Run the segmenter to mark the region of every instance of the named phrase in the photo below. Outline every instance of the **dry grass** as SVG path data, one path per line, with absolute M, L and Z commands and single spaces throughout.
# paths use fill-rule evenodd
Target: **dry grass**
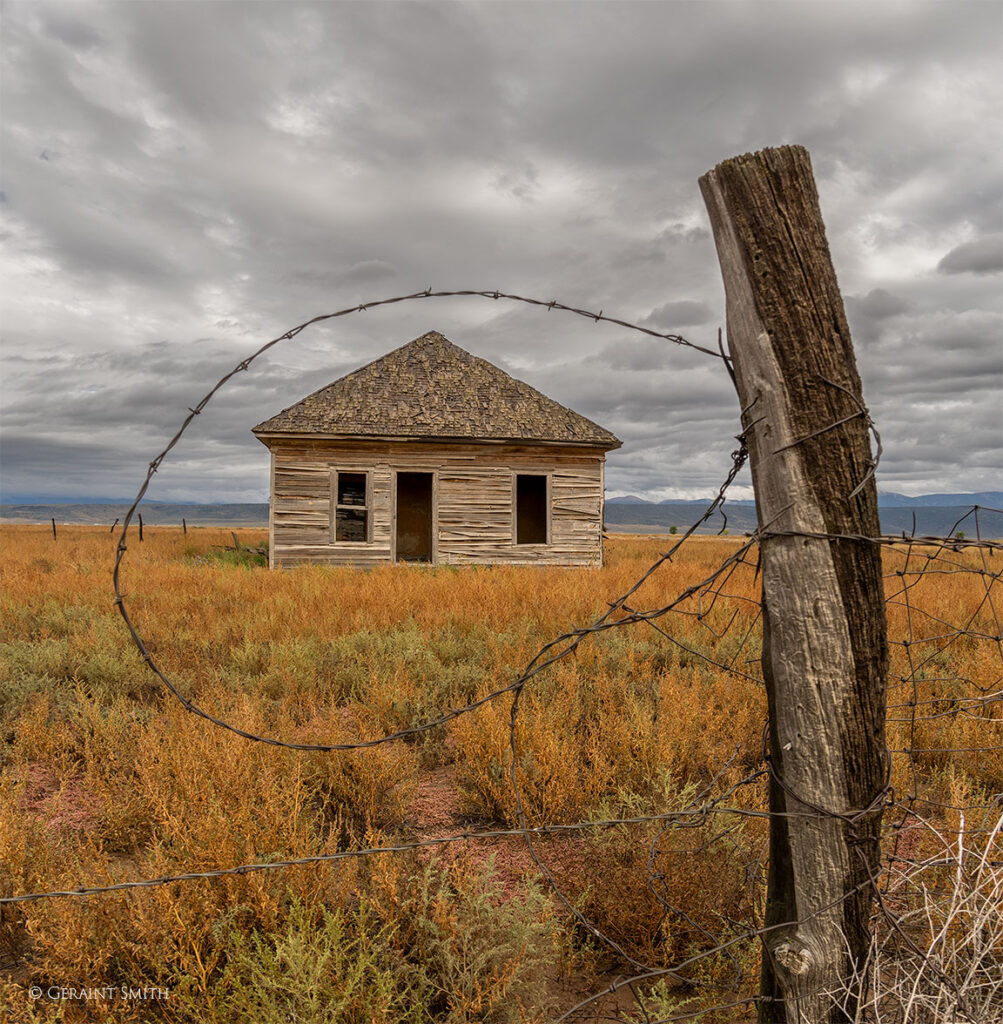
M 956 832 L 948 832 L 924 822 L 923 833 L 935 850 L 925 863 L 897 862 L 890 873 L 888 902 L 897 902 L 894 928 L 884 919 L 875 930 L 867 966 L 872 983 L 867 1000 L 857 1010 L 856 1021 L 878 1024 L 955 1024 L 999 1020 L 1003 1011 L 1003 863 L 1000 859 L 1003 817 L 998 816 L 961 814 Z
M 7 633 L 0 664 L 0 889 L 4 894 L 93 884 L 337 850 L 355 844 L 427 834 L 415 793 L 432 776 L 456 778 L 458 816 L 466 822 L 513 824 L 507 699 L 409 741 L 356 752 L 305 755 L 255 744 L 209 726 L 163 694 L 138 658 L 112 604 L 110 577 L 114 539 L 102 528 L 62 527 L 55 543 L 46 527 L 4 527 L 0 582 Z M 171 990 L 167 1002 L 101 1002 L 107 1020 L 227 1021 L 288 1019 L 288 1002 L 253 1003 L 281 971 L 293 972 L 304 992 L 323 982 L 338 1018 L 300 1008 L 298 1020 L 496 1021 L 541 1019 L 551 997 L 569 1005 L 607 961 L 540 893 L 530 870 L 513 889 L 513 865 L 444 856 L 297 868 L 90 898 L 26 903 L 0 921 L 0 955 L 7 941 L 15 968 L 4 988 L 12 1021 L 46 1021 L 55 1004 L 24 1000 L 24 985 L 158 986 Z M 153 528 L 131 542 L 123 577 L 130 613 L 160 665 L 204 708 L 249 731 L 314 743 L 366 739 L 423 721 L 513 680 L 545 640 L 597 617 L 653 561 L 663 541 L 625 536 L 609 541 L 604 569 L 451 568 L 299 569 L 279 574 L 206 557 L 212 546 L 231 542 L 229 531 Z M 642 625 L 593 638 L 527 688 L 519 720 L 517 773 L 532 822 L 559 822 L 678 808 L 733 758 L 718 788 L 742 778 L 758 761 L 766 698 L 757 682 L 713 668 Z M 540 851 L 579 908 L 636 956 L 661 964 L 710 945 L 705 933 L 727 937 L 761 914 L 765 833 L 760 820 L 716 819 L 705 829 L 668 831 L 658 842 L 661 901 L 647 888 L 650 828 L 539 843 Z M 903 708 L 890 711 L 890 746 L 933 751 L 894 758 L 895 791 L 983 805 L 1003 786 L 1003 752 L 946 754 L 938 748 L 1003 745 L 992 709 L 964 702 L 1001 675 L 998 645 L 966 636 L 945 638 L 942 622 L 972 617 L 973 629 L 995 629 L 980 576 L 926 577 L 889 611 L 892 636 L 915 641 L 893 649 L 893 672 L 911 680 L 892 689 L 892 703 L 924 702 L 940 716 L 911 725 Z M 707 617 L 673 616 L 671 633 L 695 650 L 755 674 L 759 639 L 752 568 L 742 566 Z M 719 565 L 736 541 L 700 538 L 650 580 L 633 600 L 636 607 L 657 607 Z M 754 985 L 758 952 L 752 942 L 702 965 L 708 1000 L 722 1003 Z M 95 1004 L 63 1003 L 66 1021 L 95 1019 Z M 766 793 L 760 785 L 740 791 L 742 807 L 762 809 Z M 328 950 L 321 979 L 307 950 Z M 936 824 L 949 835 L 961 822 L 944 812 Z M 240 531 L 242 542 L 260 544 L 262 531 Z M 892 573 L 903 558 L 887 555 Z

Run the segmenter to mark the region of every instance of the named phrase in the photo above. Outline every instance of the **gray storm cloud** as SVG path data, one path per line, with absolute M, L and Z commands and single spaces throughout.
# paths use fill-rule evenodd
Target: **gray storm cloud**
M 778 2 L 636 3 L 168 3 L 11 3 L 4 8 L 2 270 L 2 494 L 76 498 L 127 496 L 195 401 L 257 346 L 318 313 L 423 288 L 494 288 L 594 309 L 714 347 L 724 312 L 719 267 L 695 179 L 716 163 L 739 152 L 794 141 L 808 146 L 868 399 L 884 438 L 883 488 L 908 493 L 992 489 L 1001 476 L 1001 153 L 1001 33 L 997 10 L 984 3 L 811 4 Z M 157 476 L 154 498 L 264 499 L 268 461 L 250 426 L 358 366 L 433 328 L 607 427 L 626 441 L 607 463 L 608 489 L 644 495 L 711 493 L 729 467 L 739 412 L 721 362 L 608 325 L 491 301 L 467 299 L 407 303 L 316 326 L 276 348 L 222 391 Z
M 974 273 L 979 274 L 994 274 L 1003 272 L 1003 234 L 997 234 L 961 244 L 946 254 L 938 263 L 937 269 L 946 274 Z

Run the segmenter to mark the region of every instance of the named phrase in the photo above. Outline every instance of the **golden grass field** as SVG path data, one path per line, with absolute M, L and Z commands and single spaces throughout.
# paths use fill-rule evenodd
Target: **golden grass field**
M 104 527 L 0 528 L 4 638 L 0 668 L 0 895 L 80 887 L 402 842 L 518 823 L 509 773 L 509 696 L 405 741 L 357 751 L 302 753 L 248 741 L 189 714 L 144 666 L 114 606 L 110 575 L 116 539 Z M 508 1022 L 549 1020 L 627 968 L 592 939 L 547 889 L 516 837 L 98 895 L 8 905 L 0 922 L 0 1021 L 229 1022 Z M 127 608 L 157 663 L 200 707 L 248 731 L 298 742 L 339 744 L 419 724 L 513 681 L 544 642 L 601 615 L 668 545 L 668 538 L 613 536 L 602 570 L 505 567 L 268 570 L 218 548 L 231 543 L 230 530 L 147 528 L 142 544 L 133 530 L 122 576 Z M 525 687 L 518 722 L 518 776 L 531 823 L 567 823 L 681 809 L 709 784 L 719 794 L 760 766 L 766 698 L 758 676 L 757 584 L 750 564 L 731 574 L 713 607 L 707 594 L 661 622 L 676 639 L 737 672 L 717 668 L 641 623 L 592 637 Z M 1000 683 L 1001 655 L 989 576 L 957 571 L 897 576 L 922 566 L 923 554 L 886 552 L 889 621 L 893 649 L 888 746 L 926 752 L 893 757 L 895 793 L 979 809 L 1003 788 L 1003 751 L 1003 731 L 991 705 L 971 700 Z M 575 907 L 638 960 L 660 966 L 694 955 L 762 923 L 767 829 L 762 818 L 723 814 L 658 837 L 654 894 L 647 884 L 654 826 L 620 827 L 540 839 L 536 848 Z M 645 996 L 651 1018 L 731 1002 L 756 989 L 759 945 L 747 938 L 693 965 L 694 986 L 661 984 Z M 633 608 L 657 608 L 708 574 L 741 543 L 728 538 L 694 538 L 632 597 Z M 109 999 L 29 998 L 31 985 L 118 990 Z M 765 783 L 738 789 L 727 804 L 753 811 L 765 808 Z M 945 830 L 957 827 L 957 812 L 923 805 Z M 982 569 L 982 552 L 951 553 L 953 563 Z M 621 1020 L 645 1020 L 636 1002 L 620 1003 Z M 264 531 L 244 530 L 242 544 L 264 543 Z M 742 1009 L 700 1019 L 740 1020 Z

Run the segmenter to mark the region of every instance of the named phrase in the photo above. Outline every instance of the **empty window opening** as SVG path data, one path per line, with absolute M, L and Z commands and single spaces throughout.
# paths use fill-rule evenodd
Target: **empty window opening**
M 516 544 L 547 544 L 547 477 L 542 475 L 532 475 L 518 474 L 516 481 Z
M 367 474 L 361 473 L 338 472 L 336 475 L 335 542 L 367 542 L 368 536 Z

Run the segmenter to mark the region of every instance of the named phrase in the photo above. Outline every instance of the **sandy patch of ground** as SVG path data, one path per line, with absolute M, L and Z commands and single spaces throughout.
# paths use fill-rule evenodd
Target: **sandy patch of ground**
M 39 818 L 52 830 L 67 829 L 82 831 L 89 829 L 96 823 L 98 810 L 98 799 L 86 791 L 78 779 L 61 779 L 52 768 L 40 763 L 30 763 L 27 768 L 27 781 L 22 800 L 22 807 Z

